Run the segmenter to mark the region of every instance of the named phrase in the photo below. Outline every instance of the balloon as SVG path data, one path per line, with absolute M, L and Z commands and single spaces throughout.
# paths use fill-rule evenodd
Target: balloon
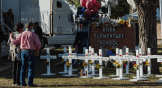
M 90 11 L 92 9 L 93 5 L 91 1 L 87 1 L 86 4 L 86 9 L 87 7 Z
M 101 6 L 101 4 L 98 0 L 95 5 L 95 7 L 99 9 Z
M 80 5 L 85 8 L 86 8 L 86 4 L 87 0 L 80 0 Z
M 88 9 L 86 9 L 84 13 L 84 15 L 86 18 L 90 18 L 91 14 L 91 11 Z
M 95 7 L 93 7 L 91 11 L 92 13 L 92 15 L 96 15 L 97 14 L 99 10 Z
M 96 4 L 96 0 L 90 0 L 93 4 L 94 6 Z

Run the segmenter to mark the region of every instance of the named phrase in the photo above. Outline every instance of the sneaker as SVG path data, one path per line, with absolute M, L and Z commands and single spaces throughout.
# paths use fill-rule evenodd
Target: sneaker
M 15 86 L 15 84 L 12 84 L 12 86 Z
M 15 86 L 22 86 L 19 84 L 15 84 Z
M 27 85 L 27 87 L 37 87 L 37 85 L 33 85 L 35 84 L 31 85 Z

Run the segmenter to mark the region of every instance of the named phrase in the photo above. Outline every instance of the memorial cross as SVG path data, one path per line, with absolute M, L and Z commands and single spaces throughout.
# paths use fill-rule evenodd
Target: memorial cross
M 147 61 L 145 60 L 149 57 L 139 57 L 139 50 L 136 50 L 136 57 L 130 57 L 130 61 L 136 61 L 137 66 L 141 65 L 139 63 L 141 60 L 142 62 Z M 136 74 L 136 79 L 130 79 L 130 81 L 143 81 L 148 79 L 140 78 L 140 71 L 141 70 L 137 69 Z
M 50 56 L 50 50 L 49 47 L 46 51 L 47 55 L 42 55 L 41 54 L 40 59 L 47 59 L 48 63 L 47 68 L 47 73 L 45 74 L 41 74 L 45 76 L 55 75 L 55 73 L 50 73 L 50 59 L 56 59 L 58 58 L 54 55 Z
M 116 48 L 116 56 L 109 56 L 110 60 L 112 59 L 116 60 L 117 64 L 118 63 L 119 55 L 119 48 Z M 116 68 L 116 75 L 110 75 L 110 77 L 119 77 L 119 70 L 120 69 Z
M 95 56 L 94 58 L 95 58 L 99 59 L 99 63 L 101 66 L 101 68 L 99 70 L 99 77 L 93 77 L 93 79 L 105 79 L 110 77 L 103 77 L 103 71 L 102 73 L 103 70 L 102 61 L 105 60 L 107 61 L 109 59 L 106 57 L 102 57 L 102 49 L 99 49 L 99 57 Z M 91 58 L 93 58 L 92 56 Z
M 70 45 L 69 47 L 69 56 L 64 56 L 63 57 L 64 59 L 69 58 L 69 64 L 70 62 L 71 65 L 69 67 L 69 74 L 67 75 L 62 75 L 65 76 L 78 76 L 78 74 L 72 74 L 72 59 L 74 58 L 70 58 L 68 57 L 71 56 L 76 56 L 76 53 L 73 53 L 72 55 L 72 49 Z
M 129 73 L 129 65 L 130 61 L 127 61 L 126 69 L 126 73 L 124 74 L 132 74 L 134 73 Z M 125 57 L 128 57 L 129 55 L 129 48 L 126 48 L 126 53 Z
M 66 63 L 67 61 L 67 59 L 64 59 L 64 72 L 58 72 L 61 74 L 67 74 L 68 72 Z M 64 54 L 58 54 L 58 57 L 62 57 L 64 55 L 68 56 L 70 54 L 66 52 L 66 47 L 64 47 Z
M 89 67 L 88 64 L 89 64 L 88 61 L 88 49 L 85 49 L 85 63 L 87 63 L 87 66 L 83 66 L 85 67 L 85 74 L 86 72 L 85 76 L 79 76 L 79 78 L 92 78 L 94 76 L 89 76 L 88 72 L 89 74 L 88 67 Z
M 123 76 L 123 59 L 125 61 L 129 61 L 129 58 L 124 56 L 123 57 L 122 50 L 121 48 L 120 50 L 120 54 L 119 52 L 120 56 L 119 59 L 119 63 L 121 63 L 121 67 L 119 69 L 119 78 L 112 78 L 115 80 L 126 80 L 130 78 L 124 77 Z
M 95 71 L 98 71 L 96 70 L 95 69 L 94 63 L 95 65 L 95 61 L 96 60 L 92 59 L 93 64 L 92 67 L 92 74 L 89 75 L 94 76 L 98 76 L 100 74 L 95 74 Z M 98 55 L 94 55 L 94 48 L 91 48 L 91 56 L 96 56 Z

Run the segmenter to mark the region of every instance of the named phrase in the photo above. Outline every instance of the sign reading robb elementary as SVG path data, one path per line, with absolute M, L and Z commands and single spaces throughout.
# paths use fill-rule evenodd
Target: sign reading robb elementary
M 134 48 L 136 45 L 136 40 L 137 42 L 136 37 L 138 32 L 137 32 L 138 30 L 136 26 L 135 24 L 133 27 L 133 23 L 131 27 L 125 26 L 119 26 L 113 27 L 113 25 L 101 25 L 98 27 L 96 27 L 96 24 L 91 24 L 91 29 L 89 33 L 89 38 L 90 46 L 95 47 L 95 53 L 99 52 L 97 50 L 102 48 L 105 49 L 116 48 L 114 47 L 123 48 L 125 46 L 126 46 L 131 49 L 135 49 Z M 137 29 L 137 31 L 135 30 Z
M 115 28 L 107 27 L 103 27 L 103 33 L 102 34 L 94 33 L 94 38 L 104 39 L 108 38 L 106 39 L 123 39 L 124 35 L 125 34 L 108 34 L 111 33 L 115 33 L 115 31 L 116 33 Z M 100 40 L 100 45 L 119 45 L 118 42 L 119 41 L 112 41 L 104 40 Z M 105 33 L 106 33 L 106 34 L 105 35 Z

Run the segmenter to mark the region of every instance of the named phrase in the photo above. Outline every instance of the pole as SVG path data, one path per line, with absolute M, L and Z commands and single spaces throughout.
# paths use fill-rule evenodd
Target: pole
M 2 23 L 2 0 L 1 1 L 1 25 Z
M 162 0 L 159 0 L 160 13 L 160 21 L 162 26 L 162 16 L 161 17 L 162 13 L 162 8 L 161 3 L 162 5 Z M 161 28 L 161 39 L 162 37 L 162 27 Z M 162 44 L 162 39 L 161 42 Z

